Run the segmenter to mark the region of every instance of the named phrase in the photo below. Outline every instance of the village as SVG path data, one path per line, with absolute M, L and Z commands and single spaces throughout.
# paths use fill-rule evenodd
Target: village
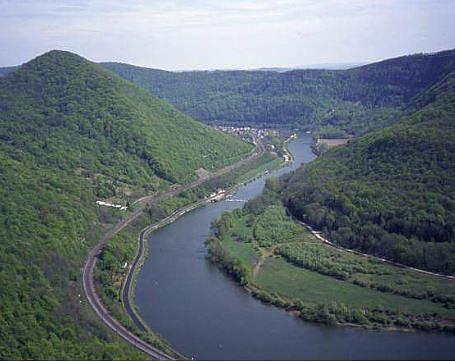
M 243 127 L 225 126 L 218 126 L 217 128 L 222 131 L 231 135 L 237 136 L 247 141 L 253 142 L 258 139 L 264 139 L 265 136 L 274 136 L 279 137 L 280 133 L 278 129 L 261 128 L 256 128 L 247 126 Z

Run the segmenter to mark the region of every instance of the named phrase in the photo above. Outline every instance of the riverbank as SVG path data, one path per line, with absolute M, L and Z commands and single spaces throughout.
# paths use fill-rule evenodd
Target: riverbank
M 213 197 L 207 197 L 188 205 L 186 205 L 176 210 L 170 215 L 154 224 L 148 226 L 140 231 L 138 241 L 138 252 L 135 257 L 123 284 L 121 292 L 122 298 L 122 303 L 131 305 L 130 311 L 131 311 L 130 317 L 134 320 L 139 321 L 136 325 L 140 328 L 150 330 L 146 323 L 141 318 L 133 301 L 135 285 L 137 276 L 146 257 L 148 252 L 148 248 L 145 242 L 149 234 L 175 221 L 182 216 L 195 209 L 203 206 L 210 202 Z M 273 159 L 252 170 L 250 170 L 237 179 L 237 183 L 227 189 L 225 194 L 232 194 L 241 187 L 263 176 L 273 170 L 284 166 L 288 161 L 284 161 L 277 159 Z M 296 137 L 291 136 L 285 142 L 283 146 L 286 153 L 290 154 L 286 147 L 288 142 Z
M 386 264 L 379 259 L 335 249 L 320 242 L 317 237 L 288 217 L 283 206 L 278 203 L 265 203 L 261 205 L 247 205 L 242 211 L 238 210 L 223 216 L 216 224 L 216 235 L 208 241 L 210 258 L 256 298 L 262 301 L 298 314 L 301 319 L 326 324 L 353 326 L 369 329 L 392 330 L 429 330 L 455 333 L 455 287 L 453 281 Z M 272 192 L 269 187 L 268 196 Z
M 174 190 L 169 198 L 160 197 L 146 214 L 142 214 L 127 226 L 123 231 L 119 231 L 113 239 L 107 241 L 106 247 L 100 253 L 101 262 L 96 272 L 97 284 L 97 291 L 112 314 L 133 332 L 169 354 L 181 358 L 185 358 L 174 351 L 164 339 L 149 329 L 147 325 L 141 318 L 135 305 L 131 302 L 137 274 L 147 254 L 147 247 L 144 234 L 150 233 L 167 224 L 171 223 L 184 214 L 208 202 L 208 198 L 197 199 L 202 195 L 218 185 L 234 185 L 229 188 L 230 193 L 240 186 L 239 182 L 245 183 L 254 178 L 265 169 L 270 170 L 281 166 L 281 161 L 267 153 L 264 146 L 258 141 L 256 153 L 249 156 L 246 160 L 240 161 L 236 167 L 230 167 L 228 172 L 213 173 L 212 178 L 201 180 L 190 185 L 190 197 L 187 190 Z M 137 244 L 137 255 L 132 254 L 132 234 L 140 234 Z M 143 203 L 150 205 L 151 201 L 150 196 L 142 199 Z M 122 246 L 118 240 L 122 238 L 129 243 Z M 186 202 L 190 202 L 196 199 L 197 201 L 188 205 L 181 206 Z M 115 260 L 124 264 L 120 269 Z M 175 204 L 181 207 L 174 211 Z M 160 220 L 152 225 L 149 224 L 158 219 Z M 134 213 L 142 212 L 143 207 Z M 129 259 L 134 261 L 129 263 Z M 127 281 L 127 286 L 123 281 Z
M 238 202 L 220 201 L 195 210 L 152 234 L 148 243 L 149 254 L 138 276 L 135 291 L 135 302 L 142 318 L 171 343 L 174 348 L 188 356 L 201 360 L 314 360 L 341 359 L 352 360 L 389 359 L 410 360 L 422 358 L 431 359 L 453 359 L 453 336 L 439 333 L 405 332 L 403 328 L 385 333 L 361 328 L 337 328 L 321 323 L 310 323 L 294 316 L 297 312 L 290 312 L 259 301 L 208 260 L 204 242 L 211 233 L 211 223 L 225 213 L 232 211 L 243 204 Z M 311 137 L 302 134 L 297 140 L 290 142 L 289 147 L 296 159 L 294 164 L 270 173 L 270 176 L 277 177 L 298 167 L 302 161 L 306 163 L 315 158 L 311 151 Z M 307 279 L 301 279 L 302 274 L 292 269 L 284 283 L 297 282 L 302 294 L 314 297 L 319 285 L 328 277 L 314 272 L 304 275 Z M 264 185 L 269 174 L 240 188 L 231 198 L 238 200 L 251 200 L 262 194 Z M 263 284 L 264 271 L 273 276 L 277 265 L 272 262 L 280 258 L 273 257 L 266 259 L 258 274 L 259 284 Z M 341 283 L 341 296 L 345 291 L 343 285 L 348 283 L 331 278 L 321 291 L 330 302 L 328 293 Z M 374 292 L 351 284 L 359 294 L 352 296 L 361 298 L 362 294 Z M 413 299 L 406 298 L 401 306 L 415 308 Z M 243 246 L 236 235 L 233 245 Z M 246 257 L 257 255 L 246 250 Z M 283 275 L 276 275 L 278 284 Z M 419 348 L 406 348 L 411 344 Z M 250 205 L 260 205 L 254 200 Z M 304 302 L 313 303 L 308 297 Z M 292 281 L 294 275 L 300 280 Z M 382 278 L 391 278 L 389 274 Z M 390 284 L 388 279 L 384 283 Z

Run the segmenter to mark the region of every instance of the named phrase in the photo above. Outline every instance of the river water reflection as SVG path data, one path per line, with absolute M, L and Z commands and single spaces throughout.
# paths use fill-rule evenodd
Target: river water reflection
M 197 359 L 228 360 L 316 360 L 339 359 L 374 360 L 401 359 L 414 360 L 437 359 L 455 359 L 455 337 L 441 334 L 394 332 L 372 332 L 348 328 L 330 327 L 304 322 L 281 310 L 264 304 L 254 299 L 206 259 L 206 250 L 204 243 L 210 232 L 210 223 L 224 212 L 243 206 L 240 202 L 221 201 L 192 211 L 171 224 L 150 235 L 148 256 L 138 276 L 135 299 L 141 315 L 151 328 L 166 338 L 176 350 L 187 356 Z M 276 176 L 297 168 L 302 162 L 308 162 L 315 158 L 310 148 L 312 140 L 310 135 L 303 135 L 289 144 L 289 148 L 296 160 L 293 165 L 270 173 Z M 268 175 L 248 184 L 237 191 L 233 199 L 247 200 L 259 195 Z

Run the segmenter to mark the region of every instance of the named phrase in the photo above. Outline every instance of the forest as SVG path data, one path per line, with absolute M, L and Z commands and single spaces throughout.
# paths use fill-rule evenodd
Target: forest
M 101 325 L 82 296 L 79 273 L 88 252 L 105 228 L 127 215 L 128 211 L 102 210 L 95 200 L 117 198 L 133 209 L 133 198 L 195 181 L 197 168 L 214 171 L 251 153 L 254 147 L 193 120 L 192 115 L 210 123 L 236 123 L 310 129 L 328 137 L 356 135 L 348 144 L 325 152 L 319 159 L 278 180 L 269 181 L 262 197 L 248 203 L 244 210 L 222 218 L 215 237 L 209 243 L 210 256 L 235 275 L 241 284 L 262 286 L 251 291 L 260 299 L 297 310 L 302 318 L 327 322 L 408 326 L 423 329 L 453 330 L 444 318 L 452 316 L 455 298 L 446 284 L 406 275 L 395 280 L 396 270 L 383 269 L 373 261 L 355 260 L 312 244 L 294 245 L 304 231 L 294 220 L 305 221 L 342 246 L 363 251 L 407 265 L 447 274 L 455 272 L 455 186 L 454 181 L 455 51 L 407 56 L 345 71 L 311 70 L 283 72 L 195 72 L 173 73 L 116 64 L 96 64 L 68 52 L 52 51 L 19 67 L 1 71 L 0 86 L 0 274 L 3 285 L 0 291 L 0 355 L 1 359 L 143 359 L 147 357 L 126 344 Z M 113 245 L 134 238 L 126 232 L 113 241 L 102 255 L 103 269 L 111 271 L 113 257 L 133 255 L 132 245 Z M 158 217 L 199 196 L 199 190 L 164 202 L 152 217 Z M 310 276 L 315 283 L 297 292 L 292 286 Z M 233 183 L 234 174 L 210 182 L 210 187 Z M 263 272 L 254 274 L 254 263 L 264 257 Z M 341 285 L 336 304 L 331 292 Z M 261 162 L 276 162 L 267 152 Z M 315 285 L 321 286 L 321 296 L 314 295 Z M 405 304 L 413 310 L 407 314 L 403 312 Z M 99 281 L 109 274 L 99 274 Z
M 294 70 L 282 73 L 270 71 L 205 71 L 169 72 L 161 70 L 144 68 L 118 63 L 102 63 L 102 66 L 133 82 L 175 105 L 178 109 L 209 124 L 244 124 L 269 127 L 288 127 L 315 130 L 322 126 L 331 126 L 348 134 L 357 135 L 376 129 L 381 129 L 397 121 L 411 99 L 426 88 L 444 77 L 455 65 L 455 50 L 450 50 L 431 54 L 418 54 L 401 57 L 346 70 Z
M 166 102 L 93 63 L 71 53 L 53 50 L 29 62 L 0 79 L 0 225 L 0 279 L 2 283 L 0 290 L 0 358 L 8 360 L 32 359 L 83 360 L 143 359 L 147 357 L 105 328 L 91 310 L 82 293 L 80 269 L 91 247 L 96 243 L 101 232 L 129 213 L 95 205 L 96 200 L 122 196 L 122 201 L 128 203 L 128 195 L 138 190 L 149 194 L 168 188 L 173 182 L 188 183 L 196 178 L 194 171 L 202 166 L 210 172 L 251 153 L 253 146 L 221 133 L 182 114 Z
M 455 148 L 455 71 L 415 98 L 409 105 L 410 113 L 395 126 L 363 136 L 351 141 L 346 147 L 337 147 L 327 152 L 317 160 L 281 180 L 282 199 L 293 215 L 320 230 L 331 240 L 343 246 L 360 250 L 411 266 L 448 274 L 455 272 Z

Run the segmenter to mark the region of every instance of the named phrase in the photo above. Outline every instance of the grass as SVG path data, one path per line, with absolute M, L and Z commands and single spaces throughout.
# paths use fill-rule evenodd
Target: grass
M 251 243 L 243 242 L 248 239 L 249 228 L 246 227 L 244 223 L 239 223 L 225 239 L 223 239 L 223 244 L 230 255 L 243 261 L 248 265 L 252 267 L 259 261 L 260 257 L 260 253 L 255 249 Z
M 453 331 L 455 318 L 455 281 L 438 278 L 397 267 L 383 262 L 376 258 L 362 256 L 334 248 L 322 243 L 303 227 L 293 222 L 286 214 L 284 207 L 279 204 L 274 204 L 255 214 L 249 211 L 248 207 L 223 216 L 217 224 L 218 230 L 211 252 L 220 254 L 225 271 L 235 270 L 231 265 L 240 265 L 252 275 L 245 287 L 253 291 L 253 295 L 266 302 L 289 308 L 300 310 L 303 318 L 323 322 L 333 321 L 358 324 L 368 327 L 397 327 L 446 330 Z
M 385 293 L 355 285 L 349 282 L 338 280 L 334 278 L 291 265 L 282 258 L 277 258 L 269 257 L 263 265 L 257 277 L 256 282 L 259 287 L 293 300 L 298 299 L 310 304 L 328 303 L 335 301 L 339 303 L 343 303 L 356 308 L 374 308 L 381 304 L 384 308 L 397 312 L 428 313 L 437 313 L 449 317 L 455 317 L 455 311 L 446 309 L 442 306 L 426 300 L 421 300 L 403 297 L 389 293 Z

